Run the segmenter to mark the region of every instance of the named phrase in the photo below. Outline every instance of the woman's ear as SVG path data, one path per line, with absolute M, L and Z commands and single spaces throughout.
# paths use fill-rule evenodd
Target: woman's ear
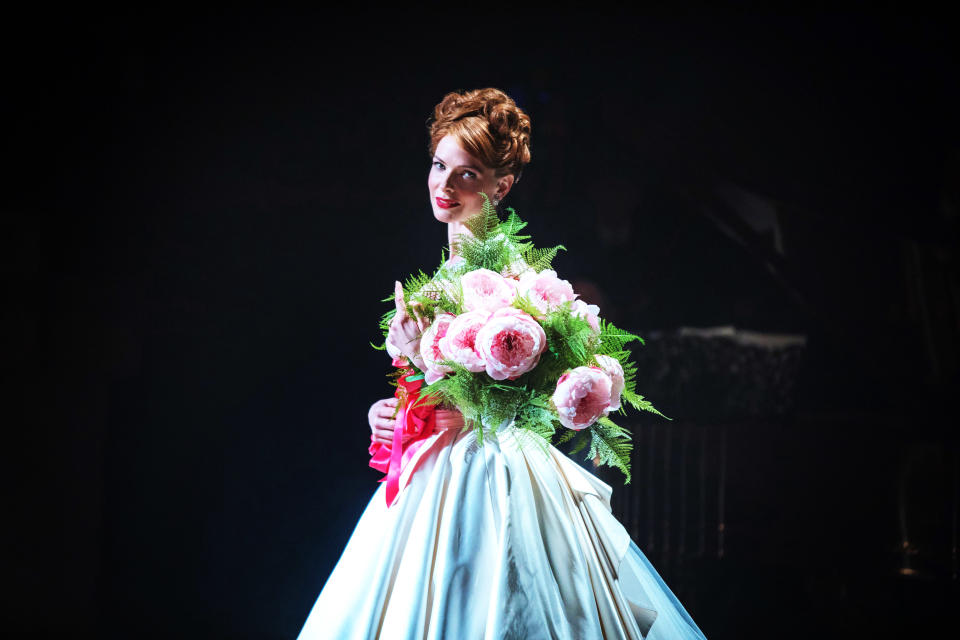
M 495 195 L 498 200 L 503 200 L 510 190 L 515 180 L 515 176 L 511 174 L 507 174 L 497 180 L 497 186 Z

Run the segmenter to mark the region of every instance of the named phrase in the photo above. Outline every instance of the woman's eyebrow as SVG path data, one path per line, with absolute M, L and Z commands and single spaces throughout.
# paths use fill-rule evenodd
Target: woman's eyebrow
M 458 165 L 457 169 L 458 168 L 465 168 L 474 170 L 478 173 L 482 173 L 482 169 L 472 165 Z M 450 164 L 438 156 L 434 154 L 434 159 L 440 162 L 445 165 L 450 166 Z

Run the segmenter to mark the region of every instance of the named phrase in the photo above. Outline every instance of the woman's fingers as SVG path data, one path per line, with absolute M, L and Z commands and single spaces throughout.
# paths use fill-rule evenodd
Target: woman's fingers
M 422 303 L 416 302 L 412 302 L 410 305 L 413 314 L 412 318 L 408 312 L 404 298 L 403 287 L 399 281 L 395 281 L 395 304 L 397 311 L 395 321 L 402 323 L 408 321 L 413 321 L 421 334 L 429 327 L 429 322 L 421 316 L 422 307 Z
M 376 441 L 387 443 L 391 443 L 393 440 L 394 427 L 391 421 L 377 421 L 372 430 L 373 438 Z
M 397 398 L 389 398 L 391 399 L 380 400 L 377 407 L 378 415 L 385 416 L 393 416 L 397 405 Z
M 421 334 L 429 327 L 429 323 L 421 314 L 422 308 L 422 304 L 418 303 L 411 303 L 414 308 L 414 318 L 416 322 L 418 329 Z
M 403 293 L 403 287 L 399 281 L 395 281 L 395 303 L 397 310 L 398 315 L 407 316 Z
M 391 444 L 393 441 L 393 436 L 396 425 L 395 413 L 398 402 L 397 397 L 390 397 L 377 401 L 372 408 L 370 418 L 370 423 L 373 441 L 385 444 Z

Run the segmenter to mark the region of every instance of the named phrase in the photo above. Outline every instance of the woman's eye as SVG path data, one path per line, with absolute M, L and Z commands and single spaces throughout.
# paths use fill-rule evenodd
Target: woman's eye
M 444 165 L 441 162 L 437 161 L 433 161 L 433 166 L 439 170 L 440 170 L 444 169 Z
M 474 172 L 470 171 L 464 171 L 463 174 L 462 174 L 464 178 L 472 179 L 476 178 L 476 174 Z

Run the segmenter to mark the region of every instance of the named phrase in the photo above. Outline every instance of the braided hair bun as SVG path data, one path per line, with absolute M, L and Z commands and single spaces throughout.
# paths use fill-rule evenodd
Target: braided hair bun
M 512 174 L 518 179 L 524 167 L 530 160 L 530 118 L 506 93 L 494 88 L 487 88 L 461 93 L 449 92 L 434 109 L 433 116 L 429 122 L 430 152 L 434 153 L 440 140 L 447 135 L 453 135 L 463 149 L 480 160 L 488 167 L 493 168 L 498 176 Z

